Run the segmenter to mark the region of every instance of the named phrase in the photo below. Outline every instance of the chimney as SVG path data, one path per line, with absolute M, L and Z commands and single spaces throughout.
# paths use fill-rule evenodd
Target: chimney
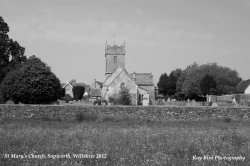
M 94 88 L 96 88 L 96 79 L 94 79 Z

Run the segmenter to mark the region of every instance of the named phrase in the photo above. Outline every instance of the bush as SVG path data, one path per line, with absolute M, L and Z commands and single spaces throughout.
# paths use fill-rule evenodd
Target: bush
M 83 95 L 85 91 L 85 87 L 83 86 L 74 86 L 72 91 L 73 91 L 74 100 L 76 100 L 77 101 L 82 99 L 83 97 Z
M 125 87 L 124 87 L 122 88 L 121 88 L 119 100 L 120 102 L 120 104 L 127 105 L 131 105 L 132 101 L 131 100 L 131 96 L 129 92 L 129 89 Z
M 115 99 L 113 97 L 109 97 L 108 100 L 109 103 L 113 103 Z
M 25 104 L 48 104 L 52 103 L 56 101 L 60 98 L 61 85 L 59 79 L 55 75 L 55 74 L 51 72 L 50 67 L 48 66 L 38 58 L 32 55 L 23 65 L 16 69 L 11 71 L 4 79 L 2 83 L 2 87 L 4 95 L 6 100 L 11 99 L 16 103 L 21 102 Z
M 65 88 L 61 88 L 60 94 L 60 98 L 66 97 L 65 96 Z

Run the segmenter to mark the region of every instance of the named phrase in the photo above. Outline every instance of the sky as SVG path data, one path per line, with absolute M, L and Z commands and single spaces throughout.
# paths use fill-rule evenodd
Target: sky
M 250 78 L 250 0 L 0 0 L 0 15 L 8 24 L 10 28 L 9 36 L 25 48 L 25 55 L 28 57 L 35 55 L 51 67 L 51 69 L 62 82 L 69 80 L 74 79 L 78 82 L 83 82 L 89 84 L 95 79 L 102 82 L 105 80 L 105 43 L 107 39 L 109 44 L 122 44 L 125 39 L 126 44 L 125 67 L 128 72 L 148 73 L 152 72 L 155 84 L 159 81 L 159 77 L 163 72 L 168 74 L 174 69 L 179 68 L 184 69 L 189 65 L 195 62 L 199 64 L 216 63 L 220 65 L 229 67 L 238 71 L 240 77 L 244 80 Z

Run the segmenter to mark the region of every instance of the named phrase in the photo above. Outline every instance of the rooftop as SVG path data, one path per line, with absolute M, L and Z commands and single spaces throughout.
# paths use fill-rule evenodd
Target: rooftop
M 137 73 L 133 72 L 135 73 L 130 73 L 129 76 L 131 79 L 134 79 L 136 84 L 139 85 L 151 86 L 154 85 L 153 78 L 153 77 L 152 73 Z

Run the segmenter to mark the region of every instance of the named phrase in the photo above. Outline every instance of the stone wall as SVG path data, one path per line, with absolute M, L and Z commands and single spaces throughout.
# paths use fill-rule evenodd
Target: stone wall
M 250 107 L 246 108 L 226 108 L 215 107 L 217 108 L 209 107 L 157 107 L 151 106 L 147 107 L 139 106 L 71 106 L 49 105 L 0 105 L 0 119 L 3 120 L 33 119 L 58 120 L 72 121 L 76 120 L 76 115 L 84 112 L 93 114 L 97 116 L 100 121 L 107 119 L 118 120 L 127 120 L 127 119 L 139 121 L 139 120 L 152 121 L 158 121 L 162 122 L 167 121 L 176 121 L 183 120 L 187 121 L 190 120 L 195 121 L 202 120 L 200 121 L 211 120 L 230 118 L 233 120 L 241 120 L 250 121 Z

